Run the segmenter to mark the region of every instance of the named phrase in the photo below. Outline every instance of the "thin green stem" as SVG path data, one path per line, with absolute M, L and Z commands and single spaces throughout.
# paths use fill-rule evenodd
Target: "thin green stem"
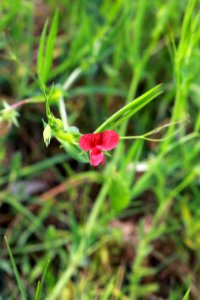
M 127 136 L 123 137 L 120 137 L 120 140 L 125 140 L 140 139 L 150 141 L 156 142 L 160 141 L 164 141 L 165 139 L 166 138 L 156 139 L 148 138 L 144 136 Z
M 102 206 L 104 202 L 106 196 L 109 189 L 111 179 L 108 179 L 105 183 L 100 191 L 97 199 L 95 203 L 86 225 L 86 232 L 87 238 L 90 235 L 93 228 L 95 224 L 97 218 L 100 212 Z
M 64 100 L 62 95 L 59 99 L 59 110 L 60 114 L 63 124 L 63 129 L 66 130 L 67 130 L 68 126 L 69 128 L 68 119 L 67 112 L 66 110 Z
M 77 67 L 70 75 L 64 83 L 63 86 L 63 90 L 65 91 L 69 90 L 69 89 L 74 82 L 75 82 L 82 72 L 82 69 L 79 67 Z

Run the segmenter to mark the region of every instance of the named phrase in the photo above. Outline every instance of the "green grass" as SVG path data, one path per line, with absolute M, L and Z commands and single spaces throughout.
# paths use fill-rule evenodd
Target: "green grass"
M 198 299 L 200 286 L 200 231 L 199 184 L 200 166 L 199 162 L 200 144 L 199 134 L 200 124 L 199 102 L 200 90 L 200 58 L 199 0 L 168 1 L 104 0 L 87 1 L 53 0 L 33 2 L 22 0 L 2 0 L 0 6 L 0 176 L 0 236 L 1 240 L 0 263 L 0 299 L 45 299 L 49 300 L 64 299 L 99 300 L 114 299 L 124 300 L 131 299 Z M 93 169 L 88 163 L 88 158 L 82 154 L 76 143 L 79 137 L 78 128 L 81 134 L 113 128 L 122 136 L 117 148 L 109 154 L 113 157 L 106 157 L 106 165 Z M 48 122 L 50 127 L 45 133 L 46 146 L 43 140 L 44 125 Z

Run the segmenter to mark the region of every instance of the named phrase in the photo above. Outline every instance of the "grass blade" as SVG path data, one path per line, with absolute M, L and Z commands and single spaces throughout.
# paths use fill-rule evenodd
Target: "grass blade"
M 18 271 L 17 268 L 12 252 L 7 239 L 8 238 L 4 237 L 5 239 L 6 244 L 10 258 L 12 266 L 17 282 L 18 286 L 20 290 L 21 294 L 23 300 L 27 300 L 27 298 L 26 293 L 24 288 Z
M 53 57 L 53 52 L 56 36 L 58 28 L 58 12 L 56 12 L 51 26 L 49 34 L 47 40 L 45 55 L 44 75 L 44 79 L 45 83 L 48 78 L 48 74 L 52 65 Z
M 45 56 L 44 58 L 45 50 L 46 33 L 47 31 L 48 21 L 48 19 L 45 23 L 40 40 L 39 48 L 37 58 L 37 72 L 40 79 L 40 77 L 43 78 L 44 76 L 44 64 Z
M 58 28 L 58 14 L 56 11 L 49 33 L 47 38 L 47 34 L 48 20 L 46 22 L 44 26 L 40 40 L 39 48 L 38 52 L 37 61 L 37 72 L 39 77 L 45 84 L 48 78 L 48 74 L 52 65 L 53 57 L 53 53 L 54 45 Z
M 119 126 L 121 123 L 129 118 L 154 99 L 160 94 L 163 92 L 160 89 L 161 85 L 157 85 L 157 86 L 153 88 L 141 96 L 126 105 L 115 113 L 109 118 L 100 126 L 97 128 L 95 132 L 99 132 L 108 129 L 112 129 L 115 127 Z
M 40 300 L 41 296 L 41 294 L 43 287 L 47 272 L 50 262 L 50 259 L 48 259 L 47 263 L 46 263 L 42 277 L 41 282 L 39 280 L 38 284 L 35 297 L 34 300 Z
M 182 300 L 189 300 L 190 289 L 188 289 L 184 296 Z

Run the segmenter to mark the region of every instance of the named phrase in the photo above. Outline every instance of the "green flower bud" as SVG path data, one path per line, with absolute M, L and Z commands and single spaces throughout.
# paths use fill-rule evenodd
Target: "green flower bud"
M 43 134 L 43 138 L 46 145 L 47 147 L 49 145 L 51 138 L 51 129 L 49 125 L 47 124 L 44 129 Z

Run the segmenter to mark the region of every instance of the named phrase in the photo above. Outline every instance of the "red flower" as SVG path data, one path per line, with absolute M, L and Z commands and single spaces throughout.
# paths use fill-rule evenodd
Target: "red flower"
M 79 143 L 80 148 L 84 151 L 90 151 L 90 161 L 91 165 L 96 166 L 100 164 L 104 164 L 104 155 L 103 151 L 108 151 L 114 149 L 117 145 L 119 141 L 119 136 L 115 131 L 111 130 L 106 130 L 106 131 L 99 133 L 91 133 L 81 136 Z

